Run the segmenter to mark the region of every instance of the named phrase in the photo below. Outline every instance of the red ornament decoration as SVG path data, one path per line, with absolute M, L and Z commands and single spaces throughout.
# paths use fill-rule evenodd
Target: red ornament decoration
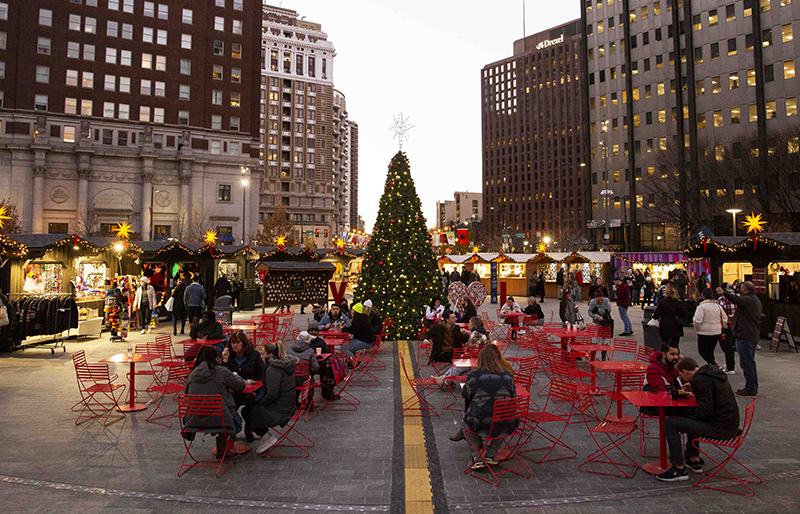
M 707 238 L 705 237 L 703 237 L 702 241 L 703 245 L 703 248 L 704 254 L 707 250 Z

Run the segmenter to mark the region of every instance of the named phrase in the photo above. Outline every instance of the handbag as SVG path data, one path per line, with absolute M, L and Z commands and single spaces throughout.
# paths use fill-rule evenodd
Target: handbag
M 171 296 L 167 301 L 165 305 L 165 309 L 169 312 L 172 312 L 173 310 L 174 301 L 174 297 Z
M 652 318 L 647 322 L 647 326 L 656 327 L 660 327 L 660 323 L 658 319 Z
M 576 328 L 579 330 L 586 330 L 586 325 L 584 320 L 580 312 L 576 312 Z
M 6 305 L 0 305 L 0 327 L 6 326 L 9 325 L 10 321 L 8 314 L 8 310 Z

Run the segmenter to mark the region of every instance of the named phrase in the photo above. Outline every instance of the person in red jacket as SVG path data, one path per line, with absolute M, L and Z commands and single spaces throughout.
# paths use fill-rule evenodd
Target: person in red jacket
M 662 344 L 661 352 L 655 352 L 651 355 L 646 373 L 646 381 L 651 391 L 662 392 L 666 392 L 669 385 L 675 385 L 676 379 L 680 376 L 674 366 L 681 357 L 678 346 L 668 342 Z

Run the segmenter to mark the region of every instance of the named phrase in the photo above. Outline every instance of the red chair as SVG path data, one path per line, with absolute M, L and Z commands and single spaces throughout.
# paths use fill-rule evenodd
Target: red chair
M 413 396 L 404 401 L 399 407 L 402 416 L 419 416 L 424 417 L 435 416 L 439 416 L 439 414 L 431 403 L 427 401 L 427 396 L 438 387 L 437 381 L 433 378 L 410 378 L 403 357 L 400 353 L 400 364 L 406 379 L 410 386 Z M 409 411 L 420 412 L 417 414 L 408 414 Z
M 694 485 L 698 487 L 747 496 L 755 496 L 755 491 L 747 484 L 752 483 L 761 485 L 762 479 L 738 460 L 734 456 L 745 441 L 751 427 L 754 415 L 756 399 L 746 407 L 745 417 L 741 434 L 731 440 L 715 440 L 703 438 L 694 439 L 692 443 L 698 450 L 715 464 L 711 469 L 705 471 Z M 747 489 L 748 493 L 707 485 L 708 481 L 716 477 L 717 478 L 733 480 Z M 715 447 L 726 456 L 720 460 L 715 459 L 700 447 L 701 442 Z M 748 476 L 743 479 L 733 474 L 727 467 L 731 460 L 748 472 Z M 724 471 L 726 475 L 720 475 Z
M 352 370 L 340 377 L 335 377 L 337 382 L 333 388 L 329 388 L 323 381 L 320 386 L 328 391 L 333 395 L 332 399 L 327 400 L 319 410 L 344 411 L 356 411 L 360 402 L 357 398 L 347 391 L 347 387 L 351 382 L 354 376 Z M 345 354 L 336 354 L 331 356 L 332 360 L 336 359 L 339 365 L 335 366 L 347 371 L 347 359 Z M 357 351 L 353 363 L 353 369 L 357 368 L 360 356 Z
M 614 338 L 613 343 L 613 350 L 610 359 L 613 360 L 635 360 L 637 355 L 639 346 L 637 341 L 633 339 Z
M 530 472 L 520 458 L 517 452 L 523 435 L 524 422 L 528 409 L 528 397 L 517 397 L 508 399 L 495 400 L 493 410 L 492 422 L 490 427 L 489 434 L 495 433 L 494 427 L 496 423 L 502 425 L 511 420 L 519 420 L 517 427 L 510 435 L 483 437 L 483 445 L 481 449 L 476 448 L 469 437 L 465 437 L 468 443 L 478 455 L 478 459 L 484 463 L 484 467 L 492 477 L 488 479 L 483 471 L 477 472 L 472 469 L 472 464 L 463 472 L 498 487 L 499 483 L 498 475 L 512 473 L 530 479 Z M 485 459 L 485 450 L 489 443 L 496 440 L 502 440 L 504 444 L 505 456 L 502 457 L 502 462 L 512 462 L 516 460 L 517 465 L 511 468 L 507 468 L 501 465 L 489 466 Z M 468 429 L 464 429 L 465 436 L 469 434 L 475 437 L 481 437 Z M 500 460 L 500 451 L 495 457 Z
M 432 348 L 433 347 L 432 343 L 424 343 L 425 335 L 428 329 L 423 327 L 418 330 L 418 340 L 419 342 L 417 354 L 418 360 L 418 365 L 420 368 L 423 364 L 423 355 L 425 358 L 425 360 L 429 361 Z
M 466 383 L 466 374 L 460 375 L 452 375 L 444 378 L 444 382 L 448 385 L 442 407 L 443 410 L 463 411 L 463 408 L 452 408 L 458 402 L 458 398 L 454 392 L 452 384 L 457 383 Z M 477 357 L 482 347 L 476 346 L 477 347 L 463 348 L 458 348 L 454 349 L 453 360 Z M 447 401 L 452 397 L 452 401 Z
M 537 463 L 573 458 L 577 456 L 577 452 L 562 441 L 563 436 L 569 423 L 568 422 L 572 414 L 571 410 L 564 416 L 558 414 L 554 411 L 547 410 L 551 403 L 559 403 L 569 406 L 572 410 L 576 400 L 574 384 L 560 379 L 555 379 L 550 382 L 548 398 L 541 411 L 527 411 L 526 416 L 526 438 L 520 445 L 525 446 L 536 434 L 544 439 L 550 444 L 540 447 L 523 450 L 519 450 L 519 453 Z M 551 456 L 559 447 L 567 450 L 572 455 Z M 555 424 L 560 425 L 560 432 L 558 427 L 552 431 L 546 430 L 542 424 Z M 529 457 L 525 454 L 546 451 L 540 458 Z
M 113 383 L 107 363 L 87 363 L 78 358 L 73 358 L 81 400 L 78 404 L 82 406 L 79 412 L 75 424 L 79 425 L 90 419 L 102 417 L 104 426 L 108 426 L 126 417 L 125 412 L 120 412 L 118 400 L 123 397 L 126 385 Z M 87 411 L 91 414 L 85 416 Z
M 137 389 L 135 394 L 138 396 L 139 391 L 147 392 L 149 386 L 152 385 L 159 384 L 164 374 L 164 369 L 156 366 L 154 361 L 150 361 L 148 368 L 137 369 L 136 374 L 137 378 L 140 376 L 150 376 L 152 380 L 150 385 L 144 384 L 144 380 L 139 383 L 146 386 L 142 389 Z M 158 343 L 135 344 L 135 353 L 140 354 L 153 354 L 160 355 Z M 130 383 L 130 374 L 129 372 L 125 374 Z
M 620 401 L 626 402 L 627 400 L 623 394 L 624 391 L 640 391 L 642 390 L 645 374 L 640 372 L 623 372 L 618 374 L 615 373 L 615 379 L 614 390 L 610 391 L 603 391 L 603 395 L 609 399 L 609 406 L 606 415 L 607 416 L 611 413 L 611 409 L 615 402 Z M 618 387 L 616 383 L 617 376 L 620 382 Z
M 351 383 L 353 387 L 376 386 L 380 386 L 382 382 L 370 371 L 375 368 L 377 360 L 376 355 L 377 349 L 373 344 L 373 348 L 356 351 L 359 356 L 358 360 L 361 366 L 353 369 L 354 376 Z
M 74 366 L 83 365 L 87 364 L 88 362 L 85 356 L 85 350 L 78 350 L 72 355 Z M 71 412 L 76 412 L 82 408 L 83 400 L 80 400 L 71 407 Z M 118 374 L 111 374 L 110 378 L 112 382 L 116 381 L 118 378 Z
M 645 346 L 639 346 L 636 355 L 635 360 L 641 363 L 649 365 L 649 361 L 652 354 L 657 351 L 649 347 Z
M 233 455 L 232 450 L 233 438 L 226 438 L 228 443 L 222 457 L 211 460 L 198 460 L 191 452 L 191 448 L 198 432 L 209 433 L 205 430 L 187 429 L 184 425 L 185 416 L 218 417 L 222 433 L 225 433 L 224 410 L 225 406 L 221 395 L 200 395 L 178 394 L 178 414 L 183 442 L 186 450 L 178 471 L 178 477 L 182 476 L 190 469 L 194 467 L 208 467 L 217 468 L 216 475 L 219 479 L 234 463 L 233 459 L 225 460 L 229 455 Z M 214 429 L 212 433 L 219 433 L 220 429 Z M 191 463 L 187 464 L 187 457 L 191 459 Z M 190 436 L 190 440 L 185 437 Z
M 165 413 L 161 406 L 165 396 L 179 393 L 184 390 L 186 380 L 191 372 L 193 367 L 193 362 L 186 362 L 179 365 L 168 368 L 167 377 L 165 383 L 156 383 L 148 387 L 147 391 L 154 400 L 154 409 L 146 419 L 146 421 L 164 426 L 171 427 L 172 423 L 171 418 L 176 417 L 178 413 L 177 409 L 170 414 Z M 156 415 L 159 411 L 162 415 Z M 165 422 L 158 420 L 167 420 Z
M 301 405 L 282 430 L 273 426 L 272 430 L 278 435 L 278 442 L 262 454 L 262 457 L 304 458 L 310 455 L 307 449 L 313 447 L 315 443 L 309 438 L 300 432 L 297 427 L 298 420 L 309 410 L 311 403 L 311 393 L 312 379 L 309 377 L 300 388 L 301 392 L 300 398 Z M 280 448 L 284 449 L 291 448 L 299 451 L 278 454 Z

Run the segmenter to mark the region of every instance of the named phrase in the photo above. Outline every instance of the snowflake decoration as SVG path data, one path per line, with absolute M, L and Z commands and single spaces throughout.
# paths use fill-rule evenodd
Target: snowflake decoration
M 415 127 L 408 123 L 409 117 L 403 115 L 401 111 L 397 115 L 393 116 L 393 124 L 390 129 L 394 134 L 393 139 L 398 140 L 400 150 L 402 150 L 402 145 L 409 137 L 408 132 Z

